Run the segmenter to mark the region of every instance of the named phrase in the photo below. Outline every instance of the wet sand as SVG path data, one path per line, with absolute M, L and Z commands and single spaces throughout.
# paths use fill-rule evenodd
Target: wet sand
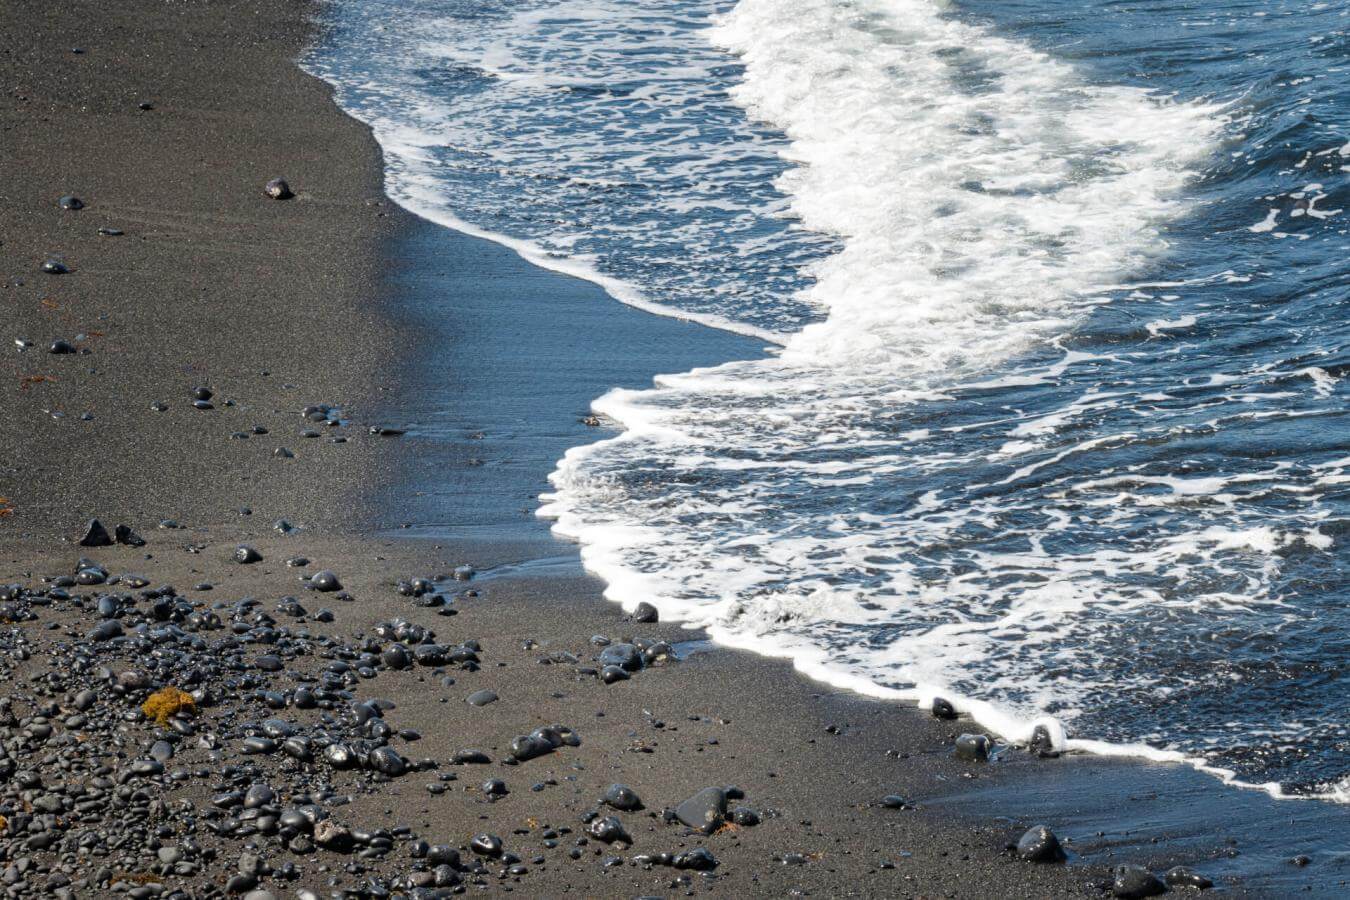
M 759 896 L 1094 896 L 1110 890 L 1109 860 L 1072 858 L 1068 866 L 1019 861 L 1006 847 L 1044 814 L 1033 798 L 985 817 L 944 813 L 941 798 L 1033 768 L 1048 773 L 1064 763 L 1011 750 L 998 765 L 954 759 L 953 738 L 976 727 L 830 690 L 797 676 L 786 663 L 712 648 L 676 625 L 632 623 L 533 517 L 531 497 L 555 448 L 595 434 L 578 421 L 595 384 L 618 383 L 752 349 L 668 319 L 606 331 L 594 287 L 549 274 L 403 214 L 381 197 L 378 147 L 294 62 L 310 35 L 305 4 L 22 3 L 0 9 L 4 33 L 19 36 L 2 56 L 6 165 L 0 171 L 0 263 L 9 347 L 0 404 L 0 584 L 16 583 L 3 632 L 11 778 L 0 792 L 0 863 L 9 893 L 40 887 L 74 896 L 212 893 L 435 890 L 418 839 L 457 848 L 461 861 L 444 890 L 621 896 L 722 892 Z M 661 815 L 699 790 L 735 785 L 762 821 L 701 834 Z M 471 326 L 489 293 L 498 316 L 523 299 L 565 302 L 548 342 L 523 324 L 516 342 L 481 336 Z M 315 800 L 332 820 L 367 833 L 353 847 L 294 849 L 285 812 Z M 626 681 L 602 683 L 595 636 L 672 644 Z M 145 696 L 196 669 L 200 708 L 163 729 L 138 713 Z M 375 627 L 396 617 L 434 631 L 437 647 L 473 649 L 474 658 L 405 666 L 390 661 L 427 641 L 390 639 Z M 351 769 L 265 747 L 270 717 L 313 743 L 341 742 L 361 758 Z M 510 760 L 512 738 L 557 722 L 581 738 L 523 762 Z M 90 517 L 134 528 L 146 545 L 81 548 L 70 542 Z M 709 873 L 642 857 L 700 847 L 717 859 Z M 631 785 L 646 809 L 620 812 L 596 804 L 611 783 Z M 594 813 L 618 816 L 632 841 L 609 844 L 587 834 Z M 562 391 L 533 391 L 530 378 L 553 382 L 581 357 L 601 362 Z M 62 586 L 84 556 L 102 566 L 119 583 Z M 275 795 L 246 817 L 228 793 L 264 782 Z M 313 591 L 306 577 L 326 568 L 338 574 L 347 596 Z M 99 777 L 138 791 L 81 804 Z M 501 837 L 505 852 L 475 855 L 469 843 L 480 832 Z M 329 684 L 328 706 L 301 707 L 300 691 Z M 299 196 L 272 201 L 262 185 L 281 175 Z M 334 406 L 333 425 L 302 418 L 304 407 Z M 161 768 L 142 764 L 162 740 L 173 752 Z M 382 717 L 352 705 L 374 697 L 393 701 Z M 456 752 L 481 749 L 490 763 L 455 765 Z M 373 754 L 387 747 L 406 765 L 381 768 Z M 124 826 L 134 838 L 113 849 L 106 834 Z M 237 545 L 254 547 L 262 560 L 236 563 Z M 193 407 L 195 388 L 211 389 L 210 410 Z M 1167 864 L 1211 861 L 1196 847 Z M 60 257 L 69 274 L 42 273 L 47 258 Z M 483 689 L 498 697 L 481 708 L 465 700 Z M 67 193 L 85 201 L 79 212 L 57 207 Z M 371 425 L 412 429 L 401 436 L 371 434 Z M 108 620 L 120 623 L 120 636 L 92 635 Z M 494 800 L 484 785 L 497 778 L 508 792 Z M 421 597 L 399 582 L 429 578 Z M 80 352 L 48 354 L 57 339 Z M 448 281 L 462 296 L 434 297 Z M 98 695 L 76 712 L 82 688 Z M 61 809 L 50 823 L 31 809 Z

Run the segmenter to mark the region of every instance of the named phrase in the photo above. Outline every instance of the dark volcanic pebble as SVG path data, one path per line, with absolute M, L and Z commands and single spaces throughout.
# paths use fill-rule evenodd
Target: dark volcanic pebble
M 128 546 L 140 547 L 145 545 L 146 541 L 130 527 L 124 524 L 119 524 L 115 526 L 115 539 L 116 543 Z
M 628 785 L 615 783 L 609 786 L 602 798 L 602 802 L 620 811 L 635 811 L 643 808 L 643 804 L 637 793 Z
M 632 839 L 619 819 L 614 816 L 596 818 L 590 824 L 588 830 L 591 836 L 605 843 L 622 842 L 632 844 Z
M 42 271 L 49 274 L 60 275 L 69 273 L 69 269 L 62 261 L 52 258 L 45 260 L 42 266 Z
M 723 824 L 727 807 L 727 796 L 725 790 L 719 787 L 707 787 L 678 805 L 674 811 L 675 817 L 684 825 L 709 835 Z
M 113 227 L 101 227 L 97 229 L 97 233 L 102 236 L 121 236 L 125 233 L 120 229 Z
M 954 751 L 959 758 L 974 761 L 988 761 L 992 743 L 987 735 L 962 734 L 955 740 Z
M 321 592 L 331 592 L 340 590 L 342 586 L 336 575 L 331 570 L 323 570 L 314 574 L 309 580 L 309 585 L 314 589 Z
M 931 714 L 936 718 L 946 720 L 953 720 L 957 718 L 958 714 L 954 707 L 950 702 L 943 698 L 938 697 L 933 700 L 931 708 Z
M 1065 854 L 1057 837 L 1047 826 L 1039 825 L 1031 828 L 1021 837 L 1017 844 L 1017 854 L 1022 860 L 1038 863 L 1056 863 L 1065 861 Z
M 497 857 L 502 855 L 503 845 L 501 838 L 486 832 L 475 836 L 470 843 L 470 848 L 474 853 L 484 856 Z
M 294 195 L 287 182 L 282 178 L 275 178 L 266 183 L 264 190 L 265 194 L 273 199 L 280 200 L 291 199 Z
M 90 547 L 112 546 L 113 541 L 105 527 L 95 518 L 88 521 L 84 534 L 77 543 L 81 546 Z
M 716 868 L 718 863 L 712 853 L 704 848 L 695 848 L 678 854 L 673 861 L 673 866 L 678 869 L 701 871 L 710 871 Z
M 651 604 L 645 601 L 638 604 L 633 613 L 633 622 L 646 624 L 655 623 L 659 620 L 659 614 L 657 609 Z
M 617 643 L 604 648 L 598 658 L 600 663 L 604 666 L 616 665 L 627 671 L 636 671 L 642 668 L 643 662 L 641 653 L 636 646 L 630 643 Z
M 1213 882 L 1205 876 L 1189 868 L 1182 866 L 1177 866 L 1167 871 L 1164 876 L 1166 883 L 1169 887 L 1187 887 L 1203 890 L 1213 887 Z
M 1123 865 L 1115 868 L 1112 889 L 1113 896 L 1125 900 L 1137 900 L 1162 894 L 1166 891 L 1165 885 L 1147 869 L 1137 865 Z
M 618 665 L 607 665 L 601 670 L 600 675 L 605 684 L 612 684 L 619 681 L 629 680 L 631 677 L 627 671 Z
M 65 195 L 58 199 L 58 206 L 65 210 L 77 211 L 82 209 L 86 206 L 79 197 L 72 195 Z
M 48 346 L 48 353 L 55 355 L 65 355 L 77 353 L 76 347 L 68 341 L 61 339 L 56 339 Z
M 254 548 L 248 545 L 240 545 L 235 550 L 233 554 L 233 558 L 237 563 L 244 564 L 251 564 L 263 560 L 262 554 Z

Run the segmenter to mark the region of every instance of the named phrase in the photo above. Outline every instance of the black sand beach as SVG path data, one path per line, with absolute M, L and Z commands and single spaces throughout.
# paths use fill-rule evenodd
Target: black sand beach
M 578 420 L 600 389 L 755 350 L 754 343 L 618 307 L 592 286 L 535 270 L 505 251 L 413 219 L 382 198 L 379 148 L 294 62 L 310 35 L 309 3 L 46 3 L 4 5 L 0 271 L 10 347 L 0 398 L 0 567 L 4 701 L 0 708 L 0 879 L 8 896 L 389 896 L 440 891 L 600 896 L 1100 896 L 1112 893 L 1111 850 L 1080 858 L 1094 836 L 1060 828 L 1070 864 L 1027 863 L 1007 848 L 1045 814 L 1030 795 L 1016 812 L 949 814 L 942 799 L 1034 768 L 1050 779 L 1067 764 L 1012 749 L 998 765 L 953 757 L 954 737 L 977 726 L 822 688 L 780 662 L 707 647 L 677 625 L 632 622 L 532 515 L 548 459 L 596 433 Z M 703 790 L 735 786 L 706 835 L 662 814 Z M 633 641 L 648 651 L 627 678 L 607 685 L 598 674 L 603 646 Z M 193 702 L 156 725 L 143 704 L 163 688 L 187 690 Z M 1218 835 L 1155 861 L 1206 868 L 1223 850 Z M 120 545 L 77 546 L 89 519 L 132 529 Z M 623 811 L 598 802 L 613 783 L 632 786 L 644 808 Z M 284 176 L 297 196 L 274 201 L 262 186 Z M 322 570 L 335 572 L 343 590 L 323 591 Z M 49 257 L 70 271 L 44 274 Z M 84 209 L 58 207 L 72 193 Z

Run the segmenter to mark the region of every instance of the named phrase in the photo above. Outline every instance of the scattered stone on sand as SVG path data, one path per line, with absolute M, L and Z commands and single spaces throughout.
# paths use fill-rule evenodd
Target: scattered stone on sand
M 77 353 L 77 348 L 71 343 L 63 339 L 56 339 L 48 346 L 48 353 L 55 355 L 67 355 Z
M 628 785 L 616 783 L 609 786 L 602 797 L 602 802 L 611 807 L 620 811 L 629 812 L 644 809 L 643 804 L 637 793 Z
M 674 810 L 674 817 L 683 824 L 705 834 L 710 834 L 718 829 L 725 820 L 727 808 L 727 795 L 725 789 L 718 787 L 707 787 L 678 805 Z
M 342 586 L 337 576 L 330 570 L 321 570 L 311 576 L 308 583 L 310 587 L 317 591 L 324 592 L 333 592 L 341 590 Z
M 66 264 L 60 260 L 55 258 L 48 258 L 42 265 L 42 271 L 48 274 L 59 275 L 68 274 L 70 271 Z
M 78 541 L 79 546 L 88 547 L 96 547 L 111 546 L 114 542 L 106 529 L 96 517 L 87 523 L 83 536 Z
M 260 561 L 264 558 L 259 551 L 250 545 L 240 545 L 233 551 L 233 558 L 235 562 L 242 564 L 252 564 Z
M 284 200 L 293 198 L 294 194 L 285 179 L 281 178 L 275 178 L 266 183 L 264 190 L 265 194 L 275 200 Z
M 1115 867 L 1112 888 L 1112 896 L 1126 900 L 1139 900 L 1166 892 L 1166 887 L 1153 873 L 1139 865 L 1128 864 Z
M 497 694 L 493 691 L 484 689 L 472 693 L 466 698 L 466 702 L 470 705 L 477 707 L 482 707 L 491 704 L 499 699 Z
M 659 612 L 651 603 L 644 601 L 638 604 L 633 613 L 633 621 L 637 623 L 649 624 L 658 622 L 659 616 Z
M 73 211 L 82 210 L 85 206 L 84 202 L 78 197 L 74 195 L 65 195 L 58 199 L 58 205 L 61 209 Z
M 1025 832 L 1016 844 L 1017 855 L 1025 861 L 1037 863 L 1059 863 L 1065 861 L 1066 855 L 1056 835 L 1047 826 L 1037 825 Z
M 118 544 L 135 547 L 140 547 L 146 544 L 146 540 L 142 537 L 129 526 L 124 524 L 117 524 L 114 531 L 115 541 Z
M 104 226 L 97 229 L 97 234 L 101 236 L 124 236 L 124 231 L 123 230 L 113 227 Z

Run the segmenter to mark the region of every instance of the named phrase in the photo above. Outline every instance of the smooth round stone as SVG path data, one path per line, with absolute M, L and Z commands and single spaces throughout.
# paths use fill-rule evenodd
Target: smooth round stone
M 213 399 L 214 394 L 212 390 L 204 386 L 199 386 L 194 389 L 192 393 L 193 399 L 207 401 Z
M 619 681 L 629 680 L 631 676 L 625 669 L 617 665 L 607 665 L 600 671 L 600 677 L 605 684 L 612 684 Z
M 659 622 L 659 612 L 651 603 L 643 601 L 639 603 L 635 609 L 633 615 L 633 621 L 637 623 L 648 624 Z
M 42 265 L 42 271 L 48 274 L 59 275 L 68 274 L 70 270 L 63 262 L 54 258 L 49 258 Z
M 284 667 L 283 663 L 280 657 L 274 654 L 265 654 L 258 657 L 254 662 L 254 666 L 262 671 L 275 672 L 281 671 Z
M 630 643 L 619 643 L 610 645 L 602 650 L 598 659 L 603 666 L 616 665 L 630 672 L 639 670 L 643 664 L 642 655 L 638 648 Z
M 482 788 L 483 793 L 489 796 L 505 796 L 508 792 L 507 785 L 502 779 L 491 779 L 483 783 Z
M 717 787 L 708 787 L 678 805 L 673 812 L 677 820 L 688 827 L 709 835 L 722 825 L 726 814 L 727 798 L 725 789 Z
M 321 570 L 310 577 L 309 583 L 312 588 L 321 592 L 331 592 L 340 590 L 342 586 L 336 575 L 331 570 Z
M 963 759 L 971 761 L 988 761 L 992 743 L 988 736 L 983 734 L 962 734 L 955 740 L 954 751 L 957 757 Z
M 247 810 L 271 804 L 275 799 L 275 793 L 271 787 L 264 783 L 254 783 L 244 795 L 244 805 Z
M 55 355 L 67 355 L 77 353 L 76 347 L 68 341 L 61 339 L 53 341 L 48 348 L 48 353 Z
M 1112 895 L 1123 900 L 1137 900 L 1162 894 L 1166 891 L 1165 885 L 1147 869 L 1137 865 L 1123 865 L 1115 868 L 1112 889 Z
M 254 548 L 248 545 L 240 545 L 234 550 L 233 557 L 236 562 L 242 564 L 251 564 L 261 561 L 263 558 L 262 554 Z
M 602 802 L 620 811 L 635 811 L 643 808 L 643 804 L 637 793 L 628 785 L 617 783 L 609 785 L 602 798 Z
M 466 698 L 466 702 L 471 705 L 477 707 L 482 707 L 492 703 L 499 699 L 497 694 L 493 691 L 484 689 L 471 694 Z
M 82 210 L 85 206 L 84 202 L 78 197 L 74 195 L 65 195 L 58 199 L 58 205 L 61 209 L 75 211 Z
M 1037 825 L 1026 831 L 1017 843 L 1017 855 L 1025 861 L 1037 863 L 1062 863 L 1066 857 L 1058 838 L 1047 826 Z
M 395 778 L 407 771 L 408 765 L 407 761 L 395 749 L 385 746 L 372 751 L 369 755 L 370 767 L 384 774 Z
M 475 854 L 491 857 L 497 857 L 502 855 L 503 845 L 501 838 L 488 833 L 483 833 L 475 836 L 470 842 L 470 848 Z
M 273 199 L 280 200 L 291 199 L 294 195 L 285 179 L 279 178 L 275 178 L 266 183 L 264 190 L 265 194 Z
M 675 868 L 696 871 L 710 871 L 716 868 L 718 863 L 712 853 L 705 848 L 700 847 L 682 852 L 675 856 L 672 863 Z M 787 861 L 786 855 L 783 861 Z

